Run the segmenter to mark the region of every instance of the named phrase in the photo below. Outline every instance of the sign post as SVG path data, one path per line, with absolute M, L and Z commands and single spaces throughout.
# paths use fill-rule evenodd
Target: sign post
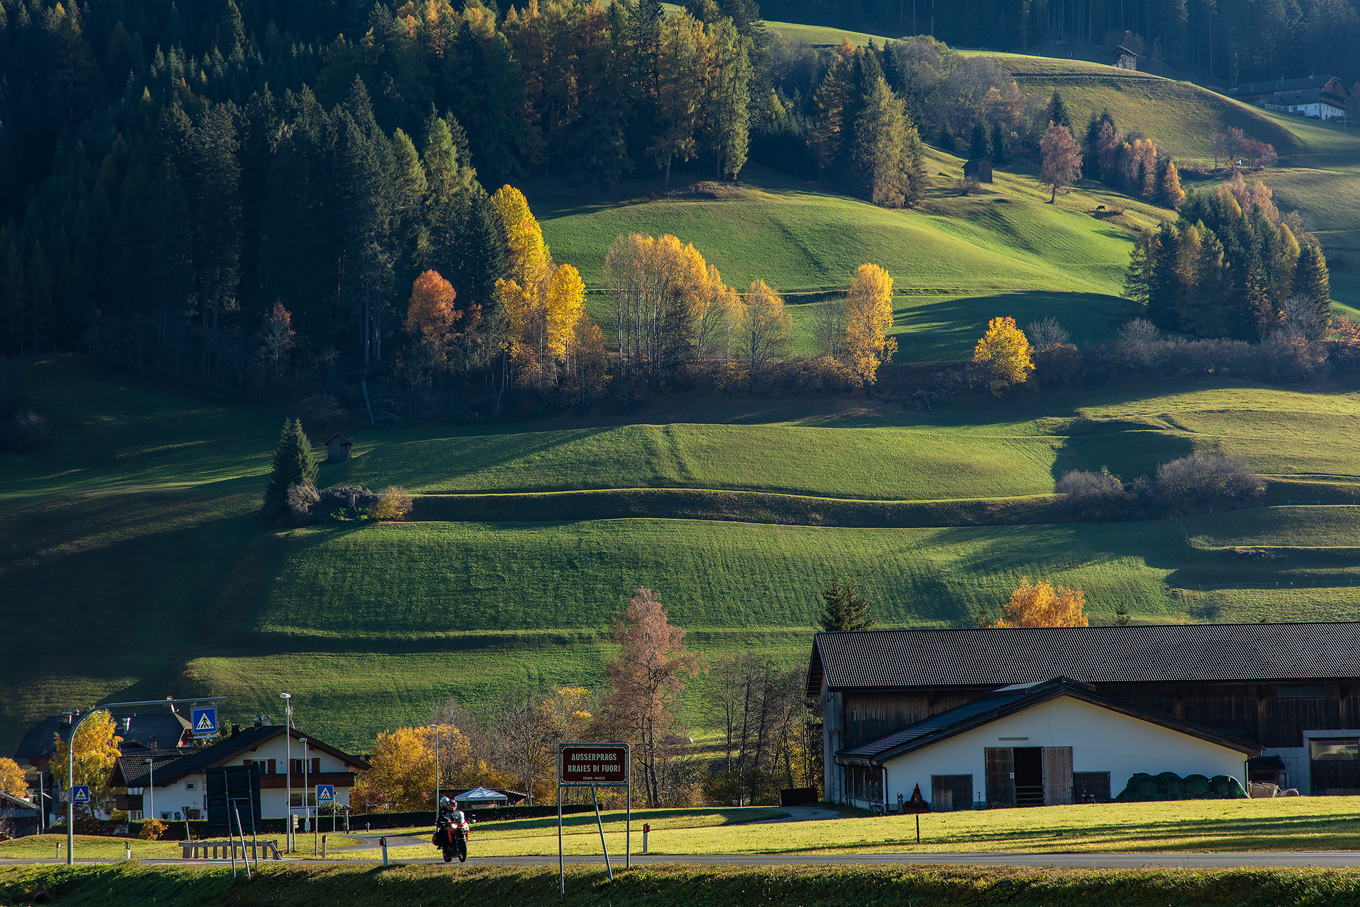
M 626 743 L 564 743 L 559 744 L 557 793 L 559 828 L 559 877 L 560 899 L 565 900 L 565 873 L 563 851 L 563 815 L 562 804 L 564 787 L 590 787 L 607 869 L 611 882 L 613 877 L 596 791 L 597 786 L 621 786 L 627 789 L 626 808 L 625 869 L 631 867 L 631 746 Z
M 319 833 L 319 827 L 322 807 L 332 807 L 332 813 L 335 801 L 335 789 L 333 784 L 315 784 L 316 814 L 314 825 L 314 839 Z M 334 819 L 333 821 L 333 832 L 334 830 Z

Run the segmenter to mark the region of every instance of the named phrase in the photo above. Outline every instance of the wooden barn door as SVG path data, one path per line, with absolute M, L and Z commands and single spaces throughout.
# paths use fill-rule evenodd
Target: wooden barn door
M 1007 747 L 985 748 L 985 773 L 986 797 L 988 805 L 997 804 L 1008 807 L 1015 807 L 1014 761 L 1012 748 Z
M 1073 803 L 1073 763 L 1071 747 L 1043 747 L 1044 805 L 1069 805 Z

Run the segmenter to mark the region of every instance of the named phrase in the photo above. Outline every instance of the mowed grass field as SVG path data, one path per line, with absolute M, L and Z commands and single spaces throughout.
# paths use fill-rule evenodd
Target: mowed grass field
M 0 663 L 0 749 L 12 747 L 29 721 L 93 701 L 212 693 L 228 696 L 231 721 L 277 711 L 277 692 L 291 691 L 310 731 L 355 750 L 366 749 L 380 729 L 424 721 L 435 703 L 455 695 L 479 708 L 511 688 L 602 682 L 610 623 L 637 586 L 654 588 L 693 647 L 710 655 L 758 647 L 791 668 L 805 660 L 823 586 L 835 575 L 856 581 L 871 599 L 881 626 L 967 626 L 978 609 L 997 609 L 1022 575 L 1082 587 L 1098 622 L 1125 606 L 1138 621 L 1349 619 L 1360 617 L 1360 563 L 1345 543 L 1357 507 L 1268 508 L 1171 522 L 846 528 L 752 523 L 726 511 L 724 519 L 573 518 L 568 511 L 552 522 L 442 521 L 269 530 L 255 516 L 283 411 L 97 375 L 74 359 L 55 359 L 33 368 L 34 406 L 52 421 L 53 439 L 35 454 L 0 454 L 0 583 L 17 616 L 10 635 L 25 657 Z M 321 483 L 403 484 L 413 491 L 477 493 L 580 489 L 584 495 L 632 488 L 791 492 L 810 500 L 1041 501 L 1064 471 L 1105 465 L 1129 479 L 1195 449 L 1241 454 L 1280 482 L 1280 496 L 1352 500 L 1360 394 L 1346 387 L 1308 392 L 1238 385 L 1196 385 L 1067 395 L 925 414 L 849 398 L 807 401 L 712 399 L 678 411 L 697 421 L 655 424 L 569 417 L 525 425 L 377 430 L 346 426 L 359 454 L 347 465 L 322 467 Z M 1273 545 L 1280 557 L 1245 560 L 1222 549 Z M 702 724 L 699 680 L 686 707 L 689 720 Z
M 650 852 L 665 855 L 717 853 L 938 853 L 942 852 L 1099 853 L 1352 851 L 1360 847 L 1360 832 L 1354 820 L 1360 797 L 1122 803 L 1014 810 L 986 810 L 928 814 L 920 818 L 921 844 L 916 843 L 916 816 L 854 817 L 798 822 L 761 822 L 756 814 L 743 823 L 741 813 L 757 810 L 691 811 L 650 811 L 645 818 L 634 812 L 633 845 L 637 848 L 640 822 L 651 823 Z M 558 820 L 554 819 L 485 823 L 473 827 L 472 852 L 478 856 L 556 855 Z M 571 854 L 599 854 L 600 841 L 594 814 L 565 817 L 564 852 Z M 605 812 L 605 837 L 611 853 L 623 853 L 626 819 L 622 811 Z M 389 851 L 394 859 L 429 857 L 431 847 L 404 847 Z M 369 860 L 381 857 L 371 851 L 352 853 L 352 857 Z

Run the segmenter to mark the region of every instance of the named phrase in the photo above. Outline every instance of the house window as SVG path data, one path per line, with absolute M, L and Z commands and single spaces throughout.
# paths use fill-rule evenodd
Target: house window
M 1315 761 L 1356 761 L 1360 756 L 1360 738 L 1315 738 L 1310 740 L 1310 760 Z
M 186 782 L 186 790 L 191 790 L 195 789 L 195 782 Z
M 1278 697 L 1284 699 L 1311 698 L 1326 698 L 1328 694 L 1325 685 L 1319 684 L 1281 684 L 1278 689 Z
M 290 805 L 293 807 L 301 807 L 304 805 L 303 800 L 303 794 L 295 791 L 291 795 Z M 315 792 L 311 791 L 306 794 L 306 806 L 316 806 Z

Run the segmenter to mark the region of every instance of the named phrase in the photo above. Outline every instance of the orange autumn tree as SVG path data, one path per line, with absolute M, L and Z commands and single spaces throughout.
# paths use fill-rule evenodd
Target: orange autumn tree
M 457 325 L 464 315 L 455 306 L 456 292 L 452 285 L 435 270 L 425 270 L 413 283 L 403 329 L 429 347 L 429 352 L 436 364 L 442 366 L 447 365 L 449 346 L 458 338 Z
M 1046 581 L 1033 585 L 1028 577 L 1024 577 L 1019 587 L 1015 589 L 1000 618 L 991 625 L 995 628 L 1067 627 L 1085 627 L 1089 625 L 1084 609 L 1085 600 L 1083 591 L 1060 586 L 1055 587 Z

